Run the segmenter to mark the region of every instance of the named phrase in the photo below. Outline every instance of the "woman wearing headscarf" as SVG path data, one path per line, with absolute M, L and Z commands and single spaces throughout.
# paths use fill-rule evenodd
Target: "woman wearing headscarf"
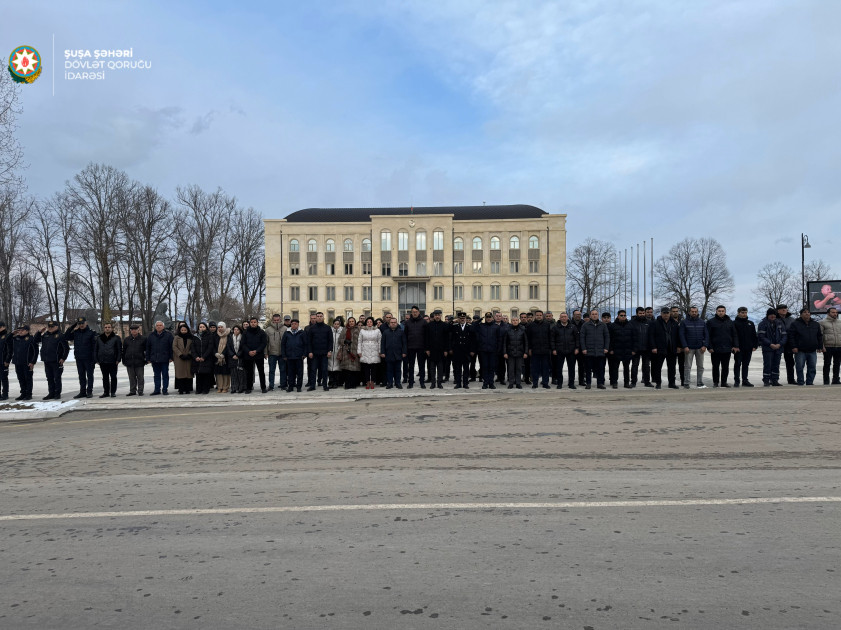
M 331 331 L 332 335 L 332 350 L 328 357 L 329 386 L 331 389 L 337 387 L 342 384 L 341 363 L 344 347 L 345 329 L 343 325 L 345 320 L 340 316 L 336 316 L 333 322 Z
M 217 393 L 229 393 L 231 385 L 231 371 L 227 361 L 226 351 L 229 344 L 229 332 L 224 321 L 218 322 L 215 337 L 214 372 L 216 377 Z
M 213 374 L 215 362 L 215 351 L 218 344 L 217 338 L 215 334 L 210 332 L 209 328 L 205 322 L 199 324 L 197 332 L 193 339 L 192 355 L 194 360 L 196 376 L 196 394 L 208 394 L 213 384 Z
M 349 317 L 346 322 L 343 344 L 341 363 L 342 376 L 344 380 L 344 389 L 351 389 L 356 388 L 359 382 L 360 372 L 360 364 L 357 345 L 360 330 L 354 317 Z
M 187 394 L 193 390 L 192 354 L 193 337 L 187 324 L 183 322 L 179 324 L 173 343 L 173 359 L 175 375 L 175 386 L 178 390 L 178 394 Z
M 365 323 L 365 327 L 360 331 L 357 341 L 357 353 L 360 362 L 362 371 L 362 378 L 366 385 L 366 389 L 374 389 L 377 366 L 381 363 L 380 352 L 380 347 L 382 334 L 372 317 L 367 317 Z
M 230 370 L 231 378 L 231 385 L 230 389 L 231 393 L 241 393 L 245 392 L 246 382 L 245 372 L 242 363 L 242 356 L 245 351 L 245 347 L 243 343 L 243 334 L 241 326 L 235 325 L 232 329 L 225 352 L 226 361 Z

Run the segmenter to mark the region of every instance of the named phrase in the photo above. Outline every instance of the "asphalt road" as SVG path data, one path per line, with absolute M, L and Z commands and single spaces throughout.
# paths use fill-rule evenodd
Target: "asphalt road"
M 0 628 L 593 628 L 836 628 L 841 611 L 840 388 L 784 388 L 777 390 L 599 392 L 592 396 L 481 392 L 462 397 L 364 400 L 345 403 L 214 408 L 82 411 L 44 422 L 0 426 Z

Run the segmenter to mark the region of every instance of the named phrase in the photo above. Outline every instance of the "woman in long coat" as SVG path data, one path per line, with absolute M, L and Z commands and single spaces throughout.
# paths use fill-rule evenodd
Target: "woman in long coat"
M 186 394 L 193 390 L 192 354 L 193 337 L 187 324 L 182 322 L 179 326 L 173 342 L 173 358 L 175 377 L 175 385 L 178 390 L 179 394 Z
M 230 393 L 244 393 L 246 384 L 245 373 L 242 364 L 242 358 L 245 348 L 243 343 L 242 329 L 240 325 L 234 325 L 229 336 L 224 353 L 227 365 L 230 371 Z
M 197 332 L 193 339 L 192 355 L 194 360 L 194 367 L 196 374 L 196 394 L 208 394 L 213 384 L 213 374 L 215 362 L 215 353 L 218 343 L 218 339 L 215 334 L 210 332 L 209 328 L 205 322 L 199 324 Z
M 381 331 L 375 325 L 373 317 L 368 317 L 365 322 L 365 326 L 360 332 L 357 339 L 357 353 L 361 364 L 362 374 L 362 378 L 366 385 L 366 389 L 374 389 L 374 384 L 376 377 L 376 370 L 381 361 L 380 355 Z
M 231 371 L 228 365 L 226 355 L 226 350 L 229 343 L 229 333 L 225 322 L 218 322 L 215 336 L 214 363 L 214 374 L 216 375 L 217 393 L 229 393 L 231 382 Z
M 360 329 L 357 327 L 355 318 L 349 317 L 346 324 L 341 359 L 341 366 L 345 389 L 351 389 L 356 388 L 359 382 L 360 374 L 360 364 L 358 352 L 358 340 Z
M 345 331 L 343 318 L 338 316 L 334 319 L 331 331 L 332 335 L 332 349 L 328 359 L 329 385 L 331 389 L 337 387 L 342 384 L 341 371 L 341 360 Z

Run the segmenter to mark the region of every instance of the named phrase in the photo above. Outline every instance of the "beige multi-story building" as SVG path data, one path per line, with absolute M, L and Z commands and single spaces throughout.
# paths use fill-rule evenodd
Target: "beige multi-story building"
M 425 314 L 440 308 L 445 315 L 463 310 L 471 314 L 497 310 L 509 315 L 537 309 L 559 312 L 565 308 L 566 252 L 565 214 L 549 214 L 529 204 L 500 206 L 346 209 L 311 208 L 297 211 L 282 219 L 265 219 L 265 236 L 267 309 L 301 319 L 321 310 L 326 317 L 401 314 L 416 304 Z

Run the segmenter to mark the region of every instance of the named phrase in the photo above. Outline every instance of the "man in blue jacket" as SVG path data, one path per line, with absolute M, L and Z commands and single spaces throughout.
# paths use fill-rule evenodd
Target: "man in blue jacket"
M 153 368 L 154 388 L 152 395 L 168 395 L 169 375 L 169 365 L 173 360 L 173 335 L 164 327 L 164 323 L 160 320 L 155 322 L 154 329 L 146 339 L 146 355 Z
M 68 329 L 65 333 L 65 338 L 68 342 L 73 341 L 74 354 L 80 386 L 80 392 L 73 398 L 92 398 L 95 361 L 96 334 L 88 325 L 85 317 L 79 317 Z
M 281 359 L 286 361 L 287 392 L 292 392 L 294 388 L 301 393 L 303 377 L 303 358 L 309 354 L 308 335 L 302 330 L 298 319 L 292 319 L 289 327 L 285 332 L 281 340 L 281 348 L 280 353 Z
M 779 372 L 782 353 L 787 341 L 787 332 L 785 324 L 777 315 L 778 311 L 773 308 L 768 308 L 765 319 L 760 322 L 757 332 L 758 339 L 762 348 L 763 358 L 763 383 L 765 387 L 772 386 L 782 386 L 779 382 Z
M 381 343 L 380 356 L 384 361 L 386 365 L 386 388 L 390 389 L 394 386 L 399 389 L 402 389 L 401 378 L 401 368 L 402 362 L 407 354 L 407 346 L 404 331 L 398 327 L 398 323 L 396 318 L 392 317 L 389 322 L 389 326 L 384 332 L 382 336 Z
M 707 327 L 705 322 L 700 318 L 698 308 L 692 305 L 689 311 L 689 317 L 681 321 L 679 327 L 679 335 L 680 343 L 683 348 L 684 358 L 684 389 L 690 388 L 692 365 L 694 361 L 697 365 L 696 388 L 705 388 L 702 378 L 704 370 L 704 355 L 709 344 Z
M 308 384 L 307 391 L 314 391 L 316 387 L 316 376 L 322 384 L 324 392 L 329 390 L 328 358 L 332 356 L 333 340 L 333 334 L 330 327 L 324 321 L 324 316 L 323 312 L 317 312 L 315 323 L 311 325 L 307 331 L 309 352 L 308 356 L 312 361 L 312 368 L 308 376 Z

